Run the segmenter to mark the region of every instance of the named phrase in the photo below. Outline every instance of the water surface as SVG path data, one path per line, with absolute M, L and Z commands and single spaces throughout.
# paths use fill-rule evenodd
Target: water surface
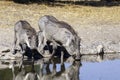
M 82 66 L 79 71 L 80 71 L 80 76 L 79 74 L 80 80 L 120 80 L 120 60 L 107 60 L 109 61 L 104 61 L 99 63 L 97 62 L 92 63 L 90 62 L 82 62 Z

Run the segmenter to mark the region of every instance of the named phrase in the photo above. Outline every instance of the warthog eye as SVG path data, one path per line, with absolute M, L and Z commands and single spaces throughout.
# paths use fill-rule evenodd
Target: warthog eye
M 31 37 L 28 37 L 28 39 L 31 39 Z

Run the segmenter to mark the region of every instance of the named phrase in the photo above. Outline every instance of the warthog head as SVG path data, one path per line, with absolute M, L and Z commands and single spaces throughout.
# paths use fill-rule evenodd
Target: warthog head
M 68 51 L 70 55 L 75 55 L 76 57 L 80 57 L 80 53 L 81 55 L 80 50 L 80 38 L 76 36 L 75 36 L 70 45 L 68 45 L 70 46 L 65 48 L 68 50 Z

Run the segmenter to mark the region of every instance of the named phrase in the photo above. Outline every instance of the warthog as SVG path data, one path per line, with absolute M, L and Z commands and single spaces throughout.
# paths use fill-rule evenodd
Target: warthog
M 27 21 L 22 20 L 18 21 L 15 25 L 14 30 L 14 41 L 13 54 L 16 54 L 16 51 L 18 46 L 16 45 L 19 45 L 21 49 L 20 48 L 21 51 L 21 55 L 22 53 L 24 59 L 25 52 L 26 53 L 31 53 L 32 57 L 34 54 L 33 53 L 37 50 L 38 40 L 37 39 L 37 35 L 35 29 L 31 27 L 31 26 Z M 31 54 L 27 54 L 29 55 Z
M 66 51 L 67 50 L 70 55 L 75 55 L 75 58 L 76 60 L 80 59 L 80 39 L 76 32 L 75 31 L 70 25 L 65 22 L 57 20 L 55 17 L 48 15 L 44 15 L 46 16 L 42 16 L 39 20 L 39 25 L 38 23 L 41 32 L 42 32 L 44 38 L 42 39 L 44 39 L 42 44 L 45 45 L 46 43 L 46 41 L 51 41 L 53 44 L 53 50 L 52 54 L 53 56 L 58 45 L 63 46 L 61 47 L 65 47 Z M 40 43 L 39 46 L 41 45 Z

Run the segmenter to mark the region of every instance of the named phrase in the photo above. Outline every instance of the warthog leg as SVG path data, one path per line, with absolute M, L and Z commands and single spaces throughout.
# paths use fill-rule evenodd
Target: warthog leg
M 64 52 L 62 50 L 61 55 L 61 66 L 64 62 L 64 58 L 63 60 L 64 56 Z
M 52 53 L 51 58 L 53 57 L 57 48 L 57 44 L 54 40 L 53 42 L 53 49 Z M 49 47 L 49 46 L 48 45 L 48 47 Z
M 17 50 L 16 45 L 17 47 L 17 36 L 15 31 L 14 36 L 14 42 L 13 46 L 14 44 L 12 51 L 13 54 L 16 54 Z

